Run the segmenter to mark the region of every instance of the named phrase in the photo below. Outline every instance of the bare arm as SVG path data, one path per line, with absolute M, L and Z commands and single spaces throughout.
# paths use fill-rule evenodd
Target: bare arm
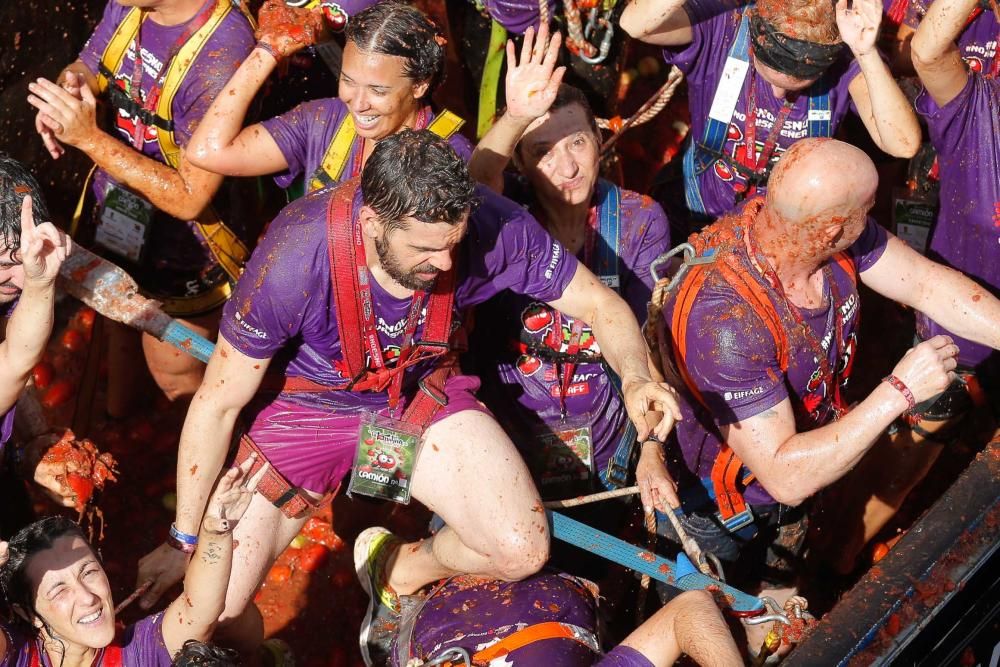
M 694 40 L 689 17 L 683 9 L 684 0 L 632 0 L 626 7 L 620 19 L 620 25 L 631 37 L 647 43 L 665 46 L 677 46 L 687 44 Z
M 241 65 L 211 106 L 187 145 L 187 155 L 192 165 L 215 173 L 231 176 L 250 176 L 271 174 L 288 168 L 286 159 L 269 132 L 259 123 L 241 130 L 248 108 L 256 93 L 274 69 L 278 61 L 264 49 L 257 47 Z
M 876 41 L 882 16 L 882 3 L 878 0 L 854 0 L 852 8 L 848 8 L 847 0 L 840 0 L 837 4 L 837 23 L 844 41 L 851 49 L 860 66 L 861 75 L 854 78 L 849 85 L 849 91 L 866 128 L 879 148 L 896 157 L 912 157 L 918 149 L 921 141 L 921 132 L 915 112 L 877 51 Z
M 726 442 L 754 474 L 766 490 L 780 503 L 795 506 L 842 477 L 862 458 L 883 431 L 909 407 L 904 395 L 888 383 L 881 382 L 870 395 L 839 420 L 803 433 L 796 433 L 792 402 L 787 398 L 776 406 L 745 420 L 723 427 L 722 434 Z M 938 336 L 909 350 L 892 372 L 908 387 L 918 403 L 939 393 L 951 382 L 958 348 L 947 337 Z
M 0 414 L 7 412 L 14 404 L 25 387 L 32 369 L 41 357 L 53 328 L 55 289 L 55 278 L 62 263 L 71 250 L 71 239 L 48 222 L 35 226 L 31 197 L 25 195 L 21 209 L 21 234 L 19 254 L 24 272 L 24 284 L 20 300 L 7 324 L 6 337 L 0 345 Z
M 675 390 L 665 383 L 654 382 L 649 375 L 647 348 L 634 315 L 626 302 L 581 264 L 561 297 L 548 305 L 570 316 L 586 322 L 591 328 L 606 361 L 621 379 L 626 408 L 637 429 L 639 442 L 643 440 L 652 432 L 643 418 L 649 411 L 658 411 L 665 414 L 656 429 L 657 437 L 664 440 L 675 421 L 681 418 Z
M 242 517 L 250 503 L 255 488 L 267 468 L 267 463 L 252 478 L 248 479 L 249 471 L 255 462 L 253 455 L 236 468 L 230 468 L 218 481 L 200 530 L 198 544 L 184 577 L 184 591 L 167 609 L 161 625 L 164 642 L 170 655 L 176 654 L 187 640 L 208 641 L 225 606 L 225 600 L 231 572 L 234 543 L 232 535 L 236 524 Z
M 470 176 L 500 194 L 504 193 L 503 173 L 513 155 L 517 144 L 530 124 L 547 112 L 555 98 L 566 67 L 555 68 L 561 41 L 561 34 L 557 32 L 549 41 L 547 25 L 541 25 L 535 48 L 534 27 L 529 27 L 525 34 L 522 46 L 520 63 L 518 62 L 513 42 L 508 40 L 506 50 L 508 67 L 505 84 L 507 109 L 475 147 L 469 165 Z
M 928 10 L 911 42 L 911 50 L 913 65 L 925 88 L 939 107 L 945 105 L 957 96 L 965 86 L 970 75 L 963 62 L 956 41 L 965 26 L 968 17 L 976 5 L 976 0 L 938 0 Z
M 871 288 L 886 297 L 918 310 L 959 336 L 1000 350 L 1000 300 L 960 272 L 927 259 L 895 237 L 890 236 L 884 253 L 873 266 L 861 274 L 862 281 Z
M 220 336 L 213 355 L 208 364 L 202 384 L 192 401 L 182 430 L 178 454 L 176 528 L 184 533 L 194 535 L 198 533 L 213 486 L 225 460 L 239 413 L 253 397 L 260 385 L 270 361 L 248 357 L 237 350 Z M 174 583 L 184 574 L 185 555 L 164 544 L 140 561 L 137 585 L 154 579 L 153 586 L 140 602 L 147 609 Z
M 61 71 L 55 82 L 77 99 L 81 97 L 80 87 L 86 84 L 94 95 L 98 94 L 98 81 L 96 75 L 80 60 L 76 60 Z M 35 127 L 52 159 L 58 159 L 65 153 L 65 149 L 56 138 L 50 127 L 55 121 L 40 111 L 36 114 Z
M 191 164 L 182 149 L 178 168 L 161 163 L 122 143 L 99 129 L 96 123 L 96 97 L 87 85 L 79 87 L 80 98 L 45 78 L 29 85 L 29 103 L 40 111 L 42 122 L 60 142 L 74 146 L 88 155 L 96 165 L 108 172 L 114 179 L 146 197 L 156 208 L 182 220 L 194 219 L 206 208 L 222 183 L 222 176 L 198 168 Z

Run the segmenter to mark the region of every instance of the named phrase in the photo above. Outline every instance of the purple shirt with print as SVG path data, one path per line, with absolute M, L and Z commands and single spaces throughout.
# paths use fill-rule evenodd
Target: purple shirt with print
M 241 12 L 235 9 L 227 15 L 196 57 L 172 102 L 174 139 L 179 147 L 186 145 L 201 119 L 255 43 L 253 28 Z M 181 222 L 160 212 L 155 219 L 146 242 L 145 264 L 195 272 L 215 263 L 194 222 Z M 141 47 L 143 63 L 141 94 L 144 101 L 156 82 L 176 41 L 182 36 L 190 22 L 173 26 L 162 26 L 147 18 L 141 28 Z M 100 60 L 114 32 L 131 8 L 109 0 L 102 19 L 80 53 L 80 59 L 95 75 L 99 70 Z M 121 110 L 112 109 L 111 135 L 132 147 L 136 119 Z M 111 85 L 127 90 L 134 75 L 135 41 L 128 47 Z M 142 154 L 165 164 L 157 139 L 157 127 L 147 127 L 142 138 Z M 105 171 L 98 169 L 94 175 L 93 189 L 99 205 L 115 182 Z M 223 217 L 235 233 L 247 240 L 239 215 L 228 215 Z M 216 203 L 225 204 L 226 197 L 216 197 Z
M 340 385 L 348 380 L 331 363 L 341 358 L 341 346 L 332 291 L 327 238 L 327 208 L 336 187 L 323 189 L 293 202 L 281 212 L 254 253 L 223 314 L 219 332 L 234 348 L 255 359 L 275 358 L 269 370 L 327 385 Z M 513 203 L 480 186 L 478 193 L 481 201 L 470 216 L 467 235 L 456 252 L 458 279 L 455 292 L 456 324 L 463 309 L 483 302 L 507 288 L 546 302 L 559 298 L 574 276 L 578 261 L 553 240 L 527 212 Z M 385 355 L 390 359 L 402 342 L 410 300 L 393 297 L 374 280 L 371 284 L 378 336 Z M 355 411 L 360 409 L 381 410 L 387 406 L 387 393 L 333 391 L 318 393 L 286 395 L 288 401 L 329 409 Z M 402 395 L 409 397 L 417 390 L 417 382 L 434 368 L 434 360 L 407 369 Z M 361 204 L 360 187 L 354 200 L 355 214 Z M 415 334 L 419 341 L 424 324 L 422 319 Z
M 970 70 L 977 73 L 988 73 L 996 55 L 998 34 L 1000 34 L 1000 24 L 991 10 L 979 11 L 978 16 L 963 30 L 958 39 L 958 45 L 962 56 Z M 904 19 L 904 24 L 915 29 L 926 14 L 933 1 L 910 0 Z
M 485 0 L 484 5 L 491 18 L 501 24 L 509 32 L 519 35 L 524 33 L 529 27 L 533 27 L 537 30 L 540 24 L 540 2 L 536 0 Z M 544 0 L 548 9 L 549 16 L 554 18 L 556 9 L 556 0 Z
M 476 325 L 475 353 L 481 363 L 480 374 L 484 381 L 480 396 L 502 423 L 518 436 L 515 440 L 521 447 L 529 446 L 527 435 L 518 431 L 542 420 L 551 426 L 559 424 L 561 382 L 557 375 L 557 364 L 523 352 L 523 346 L 545 348 L 565 353 L 574 319 L 559 314 L 538 301 L 506 291 L 479 309 Z M 619 258 L 620 292 L 640 322 L 644 322 L 653 284 L 649 271 L 650 264 L 670 247 L 669 225 L 661 207 L 650 198 L 622 189 Z M 602 364 L 598 362 L 576 364 L 566 400 L 567 417 L 588 415 L 594 447 L 594 463 L 597 471 L 604 471 L 629 420 L 624 407 Z M 601 353 L 589 326 L 584 326 L 581 337 L 581 350 L 596 357 Z M 555 325 L 561 330 L 556 350 L 551 335 Z M 577 259 L 584 260 L 582 248 Z M 492 355 L 489 361 L 482 355 Z
M 288 169 L 275 177 L 276 183 L 282 188 L 290 186 L 297 177 L 303 175 L 309 180 L 321 166 L 326 152 L 343 120 L 349 113 L 346 104 L 338 98 L 324 98 L 303 103 L 281 115 L 261 123 L 276 142 L 288 165 Z M 473 147 L 470 141 L 459 132 L 455 132 L 449 139 L 450 144 L 466 163 L 471 157 Z M 341 175 L 341 181 L 350 178 L 361 156 L 362 140 L 355 136 L 350 155 Z M 429 107 L 425 107 L 426 123 L 433 121 L 435 114 Z
M 922 92 L 916 103 L 917 110 L 927 121 L 931 142 L 938 153 L 940 180 L 940 209 L 929 247 L 929 257 L 962 271 L 1000 298 L 1000 81 L 972 73 L 961 92 L 943 107 L 939 107 L 927 92 Z M 975 367 L 990 359 L 1000 373 L 1000 355 L 991 348 L 954 336 L 960 349 L 959 362 L 964 366 Z M 950 332 L 919 313 L 918 330 L 923 338 Z
M 688 472 L 702 480 L 709 477 L 722 440 L 720 428 L 755 416 L 790 398 L 796 413 L 797 430 L 801 432 L 827 423 L 833 418 L 834 390 L 820 380 L 819 365 L 809 341 L 802 335 L 788 335 L 788 370 L 784 373 L 779 366 L 776 343 L 767 326 L 717 271 L 710 272 L 690 311 L 687 322 L 686 363 L 691 378 L 709 407 L 708 411 L 685 390 L 682 406 L 684 419 L 674 427 L 684 460 L 681 474 L 690 479 Z M 843 384 L 849 378 L 856 348 L 859 305 L 858 291 L 849 273 L 833 259 L 827 261 L 834 284 L 826 282 L 826 307 L 801 310 L 804 319 L 826 351 L 831 368 L 839 369 L 838 377 Z M 860 238 L 846 251 L 859 274 L 874 265 L 882 255 L 889 234 L 870 218 Z M 797 331 L 796 321 L 780 296 L 767 286 L 768 293 L 788 332 Z M 756 480 L 745 491 L 747 502 L 761 504 L 775 501 Z M 737 252 L 747 276 L 767 285 L 742 248 Z M 666 326 L 671 326 L 674 304 L 673 298 L 663 307 Z M 842 329 L 843 351 L 840 355 L 834 342 L 838 318 Z M 836 293 L 837 311 L 831 306 Z
M 173 661 L 164 643 L 162 633 L 162 625 L 163 611 L 142 619 L 126 629 L 122 640 L 119 644 L 122 648 L 122 663 L 124 667 L 170 667 Z M 0 661 L 0 667 L 31 667 L 30 652 L 31 640 L 23 635 L 1 624 L 0 630 L 6 634 L 8 642 L 7 652 Z M 95 667 L 100 667 L 104 660 L 95 663 Z
M 423 604 L 413 624 L 408 656 L 428 661 L 450 647 L 463 648 L 471 655 L 530 625 L 549 622 L 564 622 L 596 634 L 596 607 L 594 594 L 582 581 L 568 575 L 552 573 L 540 573 L 521 581 L 509 582 L 467 576 L 455 577 L 433 592 Z M 588 667 L 595 664 L 628 667 L 651 667 L 652 663 L 636 650 L 626 647 L 618 647 L 603 659 L 580 643 L 565 639 L 541 639 L 505 655 L 502 662 L 508 665 L 544 665 L 548 667 Z M 392 667 L 401 667 L 409 661 L 400 659 L 399 647 L 393 642 Z
M 722 76 L 729 51 L 736 38 L 743 10 L 726 9 L 727 5 L 717 0 L 690 0 L 683 6 L 690 18 L 693 38 L 691 44 L 665 48 L 663 52 L 666 61 L 677 66 L 686 75 L 692 124 L 690 134 L 695 141 L 702 141 L 717 87 Z M 775 97 L 770 86 L 754 69 L 751 63 L 736 105 L 722 152 L 736 161 L 746 150 L 746 118 L 752 88 L 756 111 L 755 159 L 761 150 L 785 101 Z M 746 180 L 723 160 L 717 160 L 697 178 L 706 213 L 714 219 L 736 208 L 735 186 L 744 187 Z M 829 92 L 831 133 L 835 131 L 853 103 L 847 87 L 860 72 L 860 68 L 845 46 L 843 56 L 819 79 L 819 85 Z M 771 164 L 797 140 L 808 137 L 808 96 L 799 94 L 778 137 Z M 683 180 L 670 182 L 663 201 L 684 203 L 685 199 Z M 766 186 L 760 186 L 758 192 L 766 192 Z M 673 206 L 668 206 L 668 212 L 673 216 Z

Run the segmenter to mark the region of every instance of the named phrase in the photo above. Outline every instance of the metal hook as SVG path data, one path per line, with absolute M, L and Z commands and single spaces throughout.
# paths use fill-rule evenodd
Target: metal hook
M 602 23 L 605 29 L 604 35 L 600 45 L 598 53 L 592 57 L 587 56 L 581 52 L 579 57 L 585 62 L 593 65 L 602 63 L 609 56 L 614 33 L 614 29 L 611 21 L 609 17 L 603 17 L 598 21 Z M 592 30 L 589 22 L 584 36 L 589 40 L 589 35 Z

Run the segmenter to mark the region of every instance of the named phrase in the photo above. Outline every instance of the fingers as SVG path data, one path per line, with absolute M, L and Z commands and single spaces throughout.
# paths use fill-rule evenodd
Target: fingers
M 246 485 L 249 490 L 255 490 L 262 479 L 270 467 L 270 462 L 265 462 L 263 466 L 250 478 Z
M 534 36 L 535 32 L 533 26 L 530 26 L 524 34 L 521 51 L 519 65 L 523 66 L 531 62 L 531 55 L 534 44 Z
M 61 145 L 55 138 L 53 132 L 47 125 L 46 121 L 53 122 L 53 120 L 40 111 L 36 114 L 35 123 L 35 128 L 42 140 L 45 148 L 53 159 L 57 159 L 62 156 L 65 152 Z
M 26 195 L 23 199 L 20 213 L 21 227 L 21 244 L 23 248 L 34 240 L 35 232 L 36 227 L 34 221 L 32 196 Z
M 638 480 L 637 479 L 640 492 L 640 497 L 645 514 L 651 512 L 654 506 L 651 483 L 649 477 L 643 477 Z
M 80 98 L 83 102 L 90 106 L 96 106 L 96 98 L 89 86 L 84 82 L 82 82 L 79 88 Z
M 508 66 L 507 77 L 509 79 L 512 71 L 516 69 L 517 63 L 515 46 L 513 40 L 508 39 L 506 45 L 506 58 Z
M 554 66 L 558 59 L 561 42 L 561 33 L 556 32 L 552 37 L 544 54 L 541 64 L 551 67 Z M 543 26 L 542 30 L 547 32 L 547 27 Z

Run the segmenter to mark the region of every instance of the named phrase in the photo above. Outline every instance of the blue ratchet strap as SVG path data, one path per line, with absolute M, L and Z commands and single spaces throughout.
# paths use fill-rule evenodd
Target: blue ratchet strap
M 621 191 L 619 187 L 601 178 L 597 183 L 598 205 L 598 235 L 603 243 L 598 243 L 595 249 L 594 264 L 591 268 L 603 284 L 620 294 L 621 281 L 619 269 L 619 252 L 621 209 Z
M 553 536 L 560 540 L 681 590 L 704 590 L 710 587 L 717 588 L 726 599 L 732 609 L 737 612 L 753 612 L 765 609 L 764 603 L 760 599 L 745 593 L 698 571 L 688 559 L 679 557 L 676 563 L 553 511 L 546 510 Z
M 825 92 L 820 94 L 811 94 L 809 97 L 809 102 L 807 119 L 808 123 L 808 137 L 813 138 L 821 137 L 826 138 L 832 136 L 832 125 L 831 121 L 832 115 L 830 104 L 829 92 Z M 819 85 L 819 81 L 810 88 L 814 89 Z
M 626 487 L 632 470 L 632 459 L 635 448 L 638 432 L 632 420 L 626 413 L 624 429 L 612 457 L 608 462 L 607 468 L 603 475 L 599 475 L 604 486 L 609 489 L 622 488 Z M 624 399 L 621 388 L 621 381 L 618 376 L 606 363 L 602 363 L 603 367 L 622 402 L 622 407 L 624 411 Z
M 214 349 L 214 344 L 175 319 L 172 319 L 162 334 L 161 340 L 174 346 L 207 364 Z

